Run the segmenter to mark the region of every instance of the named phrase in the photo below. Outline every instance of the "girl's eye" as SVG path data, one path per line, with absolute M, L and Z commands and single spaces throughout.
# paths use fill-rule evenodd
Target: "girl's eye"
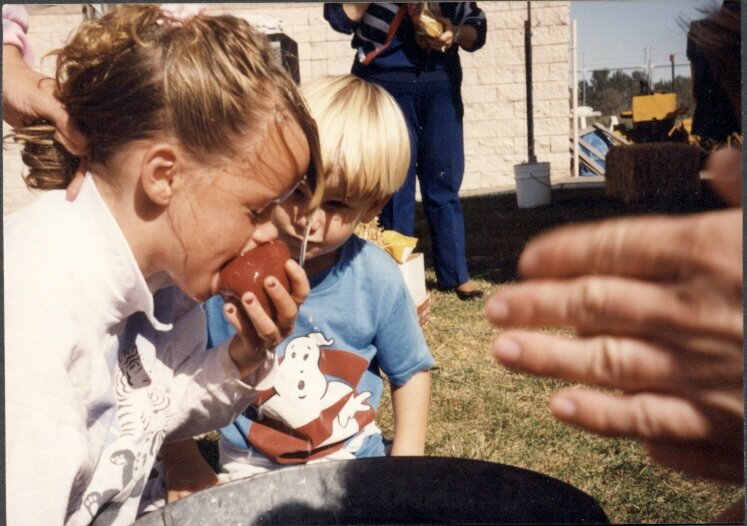
M 293 192 L 291 196 L 293 198 L 298 200 L 303 199 L 307 196 L 306 195 L 302 188 L 296 188 Z

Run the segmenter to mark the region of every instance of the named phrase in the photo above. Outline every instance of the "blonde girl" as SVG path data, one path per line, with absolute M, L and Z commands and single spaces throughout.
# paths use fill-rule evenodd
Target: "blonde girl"
M 51 190 L 26 209 L 4 219 L 6 423 L 8 514 L 9 524 L 130 524 L 135 518 L 144 486 L 162 441 L 188 437 L 227 424 L 272 382 L 275 361 L 269 349 L 287 334 L 310 287 L 301 267 L 289 261 L 290 293 L 270 278 L 264 283 L 279 312 L 274 320 L 268 317 L 250 292 L 243 297 L 243 307 L 256 332 L 241 324 L 236 307 L 227 308 L 226 315 L 240 333 L 214 350 L 205 352 L 205 318 L 199 303 L 215 293 L 218 271 L 237 254 L 278 236 L 268 219 L 275 204 L 316 168 L 319 147 L 313 122 L 292 81 L 272 62 L 268 42 L 246 22 L 231 16 L 198 16 L 186 21 L 176 20 L 153 5 L 117 6 L 102 18 L 84 23 L 58 55 L 57 80 L 60 98 L 74 123 L 89 139 L 89 169 L 76 200 L 67 202 L 63 191 L 80 162 L 52 142 L 53 128 L 40 126 L 17 130 L 16 138 L 25 142 L 29 187 Z

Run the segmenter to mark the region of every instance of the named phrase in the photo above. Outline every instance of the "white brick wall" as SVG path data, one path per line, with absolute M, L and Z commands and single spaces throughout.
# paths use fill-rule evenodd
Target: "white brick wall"
M 524 21 L 526 17 L 526 1 L 480 2 L 489 21 L 486 46 L 474 53 L 461 52 L 464 80 L 466 172 L 462 189 L 464 193 L 478 193 L 501 187 L 514 186 L 513 165 L 527 161 L 526 94 L 524 60 Z M 550 162 L 552 179 L 569 177 L 568 129 L 569 101 L 568 86 L 569 0 L 534 0 L 532 4 L 532 20 L 535 153 L 539 161 Z M 284 32 L 298 43 L 300 76 L 302 80 L 321 75 L 348 73 L 354 57 L 349 36 L 334 32 L 323 18 L 321 3 L 209 3 L 209 13 L 229 13 L 239 16 L 262 15 L 279 19 Z M 29 34 L 37 56 L 35 67 L 48 74 L 54 71 L 53 58 L 40 63 L 40 56 L 61 45 L 82 19 L 82 5 L 56 5 L 46 8 L 30 7 L 31 22 Z M 23 186 L 21 178 L 22 165 L 16 148 L 5 145 L 3 155 L 3 184 L 4 214 L 29 202 L 35 196 Z M 4 124 L 4 135 L 9 131 Z

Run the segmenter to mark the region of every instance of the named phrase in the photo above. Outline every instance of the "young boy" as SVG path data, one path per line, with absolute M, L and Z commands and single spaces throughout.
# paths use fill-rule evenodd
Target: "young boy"
M 325 174 L 324 200 L 319 210 L 307 219 L 308 189 L 302 186 L 273 211 L 273 222 L 293 255 L 300 254 L 305 231 L 309 229 L 304 266 L 313 289 L 300 310 L 293 332 L 275 349 L 280 361 L 274 388 L 267 390 L 233 424 L 221 429 L 220 464 L 230 480 L 292 465 L 328 459 L 348 459 L 386 455 L 383 438 L 374 418 L 383 390 L 382 371 L 391 384 L 395 427 L 391 455 L 423 455 L 430 393 L 429 369 L 434 364 L 419 326 L 415 307 L 395 262 L 383 251 L 353 234 L 358 223 L 372 220 L 405 179 L 410 155 L 406 123 L 394 99 L 381 88 L 351 75 L 313 79 L 301 87 L 318 126 Z M 187 445 L 171 445 L 172 451 L 163 456 L 170 501 L 218 481 L 197 456 L 194 443 Z M 225 320 L 222 300 L 215 296 L 206 303 L 211 346 L 232 335 L 233 329 Z

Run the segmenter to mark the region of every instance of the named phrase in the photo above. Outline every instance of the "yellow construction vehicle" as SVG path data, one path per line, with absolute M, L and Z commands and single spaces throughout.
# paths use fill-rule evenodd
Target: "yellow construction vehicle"
M 632 109 L 619 113 L 623 123 L 630 123 L 630 127 L 623 124 L 615 129 L 623 134 L 630 141 L 634 143 L 663 142 L 690 142 L 690 134 L 684 121 L 677 123 L 678 117 L 686 113 L 687 109 L 677 107 L 676 93 L 652 93 L 633 96 L 632 101 Z

